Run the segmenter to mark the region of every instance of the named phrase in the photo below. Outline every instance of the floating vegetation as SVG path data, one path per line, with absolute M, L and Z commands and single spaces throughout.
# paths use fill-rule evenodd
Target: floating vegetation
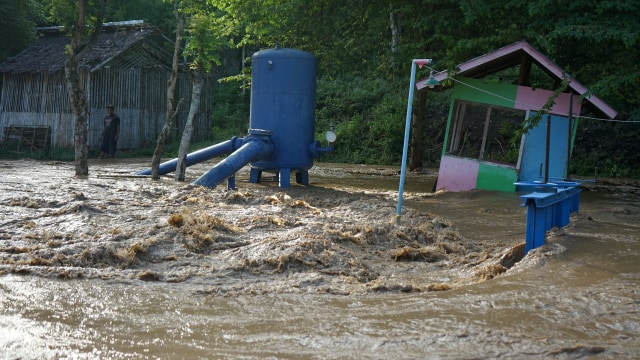
M 507 271 L 507 269 L 503 266 L 499 264 L 492 264 L 485 266 L 481 267 L 474 272 L 474 277 L 479 281 L 484 281 L 495 278 L 497 276 Z
M 434 262 L 443 259 L 445 254 L 443 251 L 436 247 L 425 247 L 415 248 L 406 246 L 399 249 L 391 250 L 391 254 L 394 260 L 399 261 L 405 260 L 412 261 L 421 261 Z
M 144 281 L 156 281 L 160 280 L 160 276 L 157 272 L 147 270 L 138 274 L 137 273 L 137 278 Z

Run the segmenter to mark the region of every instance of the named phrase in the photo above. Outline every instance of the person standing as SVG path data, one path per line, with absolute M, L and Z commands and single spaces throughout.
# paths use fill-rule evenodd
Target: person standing
M 116 150 L 120 129 L 120 120 L 119 116 L 115 114 L 113 105 L 108 105 L 106 108 L 107 115 L 103 118 L 104 125 L 103 130 L 100 136 L 100 159 L 104 159 L 105 157 L 114 158 Z

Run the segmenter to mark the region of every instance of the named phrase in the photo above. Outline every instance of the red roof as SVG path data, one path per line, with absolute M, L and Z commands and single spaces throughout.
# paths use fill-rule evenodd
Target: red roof
M 551 77 L 557 81 L 561 81 L 563 77 L 567 77 L 569 81 L 569 88 L 575 93 L 581 96 L 587 94 L 589 90 L 584 86 L 570 76 L 556 64 L 525 41 L 522 40 L 499 49 L 493 52 L 472 59 L 457 66 L 458 71 L 452 75 L 457 75 L 472 78 L 480 78 L 517 65 L 521 64 L 524 56 L 535 63 Z M 617 115 L 617 112 L 603 101 L 594 95 L 588 95 L 584 97 L 593 107 L 606 116 L 612 119 Z M 448 71 L 443 71 L 433 74 L 437 80 L 442 81 L 449 77 Z M 425 82 L 429 78 L 424 78 L 417 82 L 416 86 L 419 91 L 426 88 Z

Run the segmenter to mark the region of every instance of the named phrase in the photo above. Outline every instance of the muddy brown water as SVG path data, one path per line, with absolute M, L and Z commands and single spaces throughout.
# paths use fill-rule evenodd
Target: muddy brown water
M 581 196 L 581 208 L 567 227 L 550 231 L 546 245 L 520 258 L 527 216 L 517 194 L 493 192 L 431 193 L 436 173 L 408 174 L 402 216 L 396 218 L 398 167 L 366 166 L 317 163 L 310 171 L 310 186 L 281 189 L 267 175 L 263 184 L 248 184 L 246 168 L 237 175 L 237 191 L 201 188 L 166 177 L 156 181 L 131 175 L 148 165 L 144 160 L 91 160 L 89 178 L 73 177 L 73 163 L 24 160 L 0 162 L 0 359 L 116 358 L 263 359 L 402 359 L 568 358 L 640 359 L 640 202 L 638 184 L 587 185 Z M 187 175 L 191 181 L 206 171 L 214 162 L 190 166 Z

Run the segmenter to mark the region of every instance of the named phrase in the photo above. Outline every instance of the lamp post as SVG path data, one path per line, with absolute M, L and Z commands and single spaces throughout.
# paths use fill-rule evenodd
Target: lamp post
M 411 122 L 412 106 L 415 86 L 416 64 L 421 68 L 425 65 L 432 65 L 432 59 L 413 59 L 412 61 L 409 91 L 407 109 L 405 127 L 403 151 L 402 159 L 400 180 L 398 196 L 397 211 L 397 215 L 401 215 L 404 185 L 406 174 L 406 168 L 409 138 Z M 440 83 L 438 81 L 433 75 L 433 70 L 431 70 L 429 78 L 425 83 L 429 88 L 433 88 Z

